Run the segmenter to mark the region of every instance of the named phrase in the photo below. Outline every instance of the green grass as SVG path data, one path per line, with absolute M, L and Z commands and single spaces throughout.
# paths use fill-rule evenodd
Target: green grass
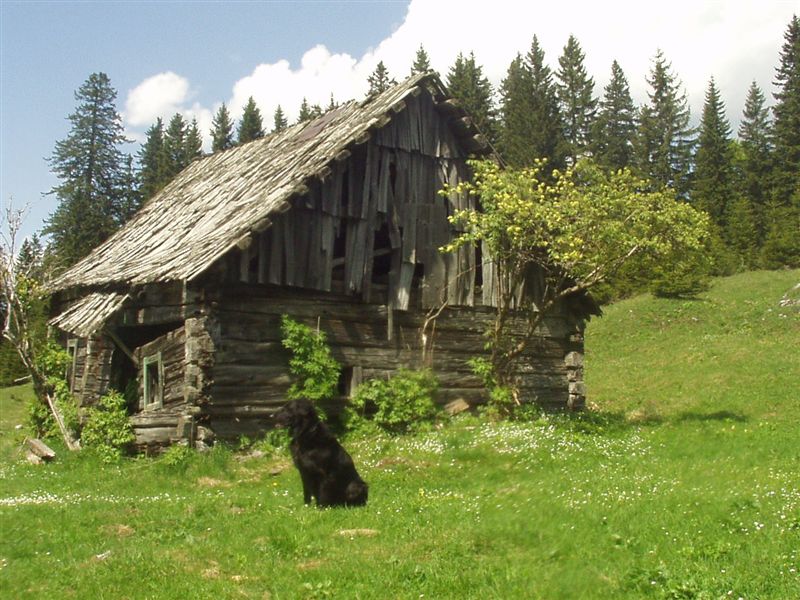
M 127 460 L 110 468 L 89 457 L 60 453 L 58 462 L 34 468 L 4 453 L 0 476 L 0 598 L 444 598 L 800 598 L 800 414 L 798 349 L 800 313 L 777 307 L 781 294 L 800 278 L 796 272 L 752 273 L 719 281 L 702 299 L 692 302 L 638 298 L 607 308 L 606 316 L 591 323 L 587 338 L 587 379 L 595 411 L 576 417 L 546 416 L 533 423 L 489 423 L 467 416 L 436 431 L 411 436 L 346 439 L 346 444 L 371 487 L 368 507 L 352 510 L 318 510 L 303 507 L 299 479 L 285 456 L 247 457 L 222 448 L 172 465 L 161 459 Z M 6 428 L 14 422 L 7 393 L 0 397 L 2 444 L 7 444 Z

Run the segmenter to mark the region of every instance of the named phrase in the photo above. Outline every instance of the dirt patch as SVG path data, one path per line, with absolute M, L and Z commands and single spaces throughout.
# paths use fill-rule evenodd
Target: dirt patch
M 204 476 L 199 478 L 196 483 L 202 487 L 215 487 L 228 488 L 232 486 L 231 482 L 226 481 Z
M 105 534 L 109 536 L 114 536 L 120 538 L 124 538 L 129 537 L 135 533 L 135 530 L 131 527 L 127 525 L 123 524 L 114 524 L 112 525 L 105 525 L 101 527 L 101 531 Z
M 362 528 L 356 529 L 344 529 L 337 532 L 340 536 L 353 538 L 358 537 L 373 537 L 378 535 L 379 531 L 374 529 Z
M 316 569 L 320 567 L 324 564 L 324 560 L 310 560 L 298 564 L 297 569 L 301 571 L 308 571 Z

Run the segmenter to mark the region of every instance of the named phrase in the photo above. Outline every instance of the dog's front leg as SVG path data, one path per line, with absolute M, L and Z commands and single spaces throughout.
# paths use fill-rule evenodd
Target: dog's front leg
M 307 505 L 311 504 L 314 487 L 314 483 L 313 478 L 309 475 L 301 472 L 301 477 L 303 489 L 304 503 Z

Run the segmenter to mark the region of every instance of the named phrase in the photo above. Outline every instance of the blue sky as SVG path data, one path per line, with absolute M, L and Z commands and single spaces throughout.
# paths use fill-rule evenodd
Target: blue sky
M 561 3 L 511 1 L 431 0 L 364 2 L 18 2 L 0 0 L 0 199 L 4 204 L 13 195 L 16 206 L 27 201 L 33 206 L 22 233 L 37 231 L 56 204 L 52 196 L 42 197 L 56 182 L 45 160 L 68 131 L 67 115 L 75 108 L 74 92 L 93 71 L 107 72 L 118 93 L 117 105 L 129 136 L 137 140 L 158 115 L 168 117 L 176 111 L 197 119 L 206 134 L 212 113 L 225 101 L 236 116 L 247 97 L 253 94 L 268 122 L 278 103 L 293 117 L 303 96 L 324 104 L 332 92 L 339 101 L 362 95 L 366 88 L 366 77 L 381 59 L 396 77 L 406 76 L 416 48 L 423 42 L 436 69 L 445 74 L 458 52 L 474 51 L 493 85 L 498 85 L 516 52 L 526 53 L 533 35 L 537 34 L 553 68 L 570 32 L 576 35 L 586 54 L 586 65 L 596 83 L 596 93 L 601 95 L 613 58 L 619 61 L 628 78 L 636 102 L 646 99 L 645 77 L 657 48 L 661 48 L 684 83 L 695 116 L 699 115 L 708 78 L 714 74 L 735 129 L 748 85 L 755 79 L 771 100 L 772 82 L 782 38 L 792 14 L 800 13 L 800 0 L 745 1 L 689 0 L 655 3 L 629 0 Z

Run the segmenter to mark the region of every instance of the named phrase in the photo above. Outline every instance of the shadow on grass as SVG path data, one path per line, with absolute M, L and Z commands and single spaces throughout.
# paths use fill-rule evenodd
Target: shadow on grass
M 721 421 L 747 422 L 749 418 L 742 414 L 724 410 L 710 413 L 685 412 L 678 415 L 673 419 L 676 422 L 698 422 Z
M 734 422 L 741 423 L 749 421 L 749 417 L 743 414 L 730 411 L 717 411 L 708 413 L 698 412 L 684 412 L 677 415 L 664 416 L 656 414 L 626 414 L 622 412 L 597 410 L 585 410 L 578 412 L 553 412 L 548 415 L 553 423 L 558 427 L 568 431 L 584 434 L 620 434 L 635 428 L 642 427 L 693 422 Z

